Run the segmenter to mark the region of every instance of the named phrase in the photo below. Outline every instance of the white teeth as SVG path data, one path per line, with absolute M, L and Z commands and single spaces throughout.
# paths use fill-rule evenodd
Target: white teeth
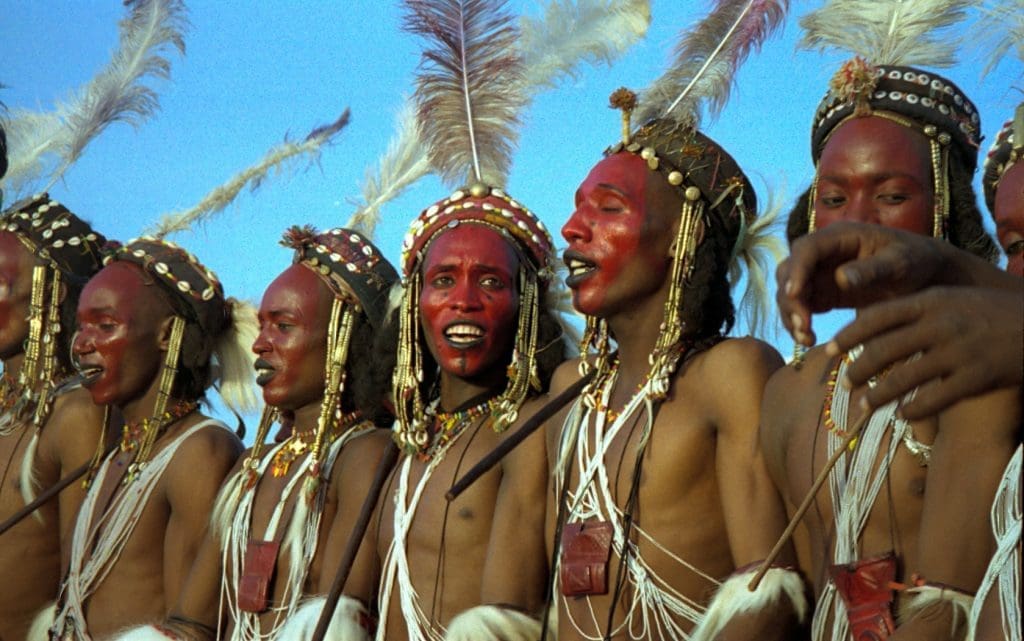
M 584 261 L 577 259 L 570 259 L 568 263 L 569 272 L 571 276 L 587 273 L 593 269 L 593 265 Z
M 265 368 L 256 368 L 257 377 L 259 377 L 271 374 L 275 371 L 273 369 Z
M 445 330 L 445 336 L 450 340 L 457 343 L 467 343 L 472 342 L 484 336 L 484 331 L 476 326 L 468 324 L 458 324 L 450 327 Z

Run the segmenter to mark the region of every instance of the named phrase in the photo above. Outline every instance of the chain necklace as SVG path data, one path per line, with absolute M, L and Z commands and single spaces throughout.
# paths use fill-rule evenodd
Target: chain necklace
M 174 422 L 195 410 L 198 406 L 198 402 L 180 400 L 173 406 L 169 408 L 159 417 L 148 417 L 139 421 L 133 421 L 125 422 L 122 428 L 122 436 L 120 444 L 120 452 L 134 451 L 138 449 L 145 435 L 153 429 L 159 432 Z
M 466 409 L 452 412 L 433 412 L 433 419 L 435 430 L 432 441 L 416 455 L 419 460 L 425 462 L 429 461 L 439 453 L 447 449 L 450 443 L 457 439 L 466 428 L 481 417 L 491 417 L 499 402 L 497 398 L 491 398 L 484 402 Z

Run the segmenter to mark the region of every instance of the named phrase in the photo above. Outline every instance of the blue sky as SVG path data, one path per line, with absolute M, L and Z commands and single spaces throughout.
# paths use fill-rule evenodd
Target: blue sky
M 193 205 L 211 189 L 253 162 L 287 134 L 296 139 L 350 107 L 352 122 L 334 145 L 324 150 L 319 164 L 272 181 L 255 194 L 244 193 L 219 218 L 197 230 L 173 236 L 219 274 L 228 294 L 258 302 L 264 288 L 290 262 L 290 254 L 276 242 L 289 225 L 308 223 L 323 228 L 345 224 L 367 168 L 375 164 L 392 134 L 396 112 L 411 89 L 421 43 L 400 30 L 401 10 L 396 2 L 208 0 L 190 3 L 186 56 L 172 55 L 172 80 L 149 82 L 161 94 L 161 112 L 137 129 L 116 123 L 97 139 L 51 194 L 109 236 L 128 240 L 164 213 Z M 572 211 L 573 192 L 605 147 L 618 139 L 618 115 L 606 107 L 608 94 L 619 85 L 641 89 L 662 72 L 677 33 L 706 13 L 707 3 L 654 0 L 649 35 L 612 67 L 585 68 L 578 78 L 540 96 L 526 113 L 508 191 L 557 231 Z M 786 210 L 813 175 L 808 149 L 811 116 L 842 56 L 796 51 L 799 15 L 821 3 L 797 1 L 784 29 L 742 68 L 731 101 L 718 121 L 705 123 L 704 129 L 735 156 L 754 181 L 762 203 L 768 187 L 784 200 Z M 116 24 L 125 11 L 120 2 L 75 0 L 5 0 L 0 26 L 0 100 L 9 107 L 51 109 L 54 102 L 89 80 L 107 61 L 117 41 Z M 943 73 L 959 84 L 980 108 L 985 135 L 990 139 L 1021 99 L 1022 65 L 1018 59 L 1004 61 L 982 81 L 983 51 L 969 45 L 961 54 L 962 64 Z M 430 176 L 387 206 L 375 242 L 395 261 L 406 224 L 424 208 L 452 191 Z M 540 2 L 514 1 L 509 5 L 515 13 L 540 14 Z M 787 355 L 792 344 L 782 336 L 773 342 Z

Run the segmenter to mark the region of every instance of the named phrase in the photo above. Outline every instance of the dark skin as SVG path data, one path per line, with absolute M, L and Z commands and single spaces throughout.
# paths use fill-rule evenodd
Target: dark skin
M 765 558 L 785 524 L 784 509 L 768 478 L 757 440 L 758 409 L 765 380 L 782 364 L 778 354 L 764 343 L 746 338 L 722 342 L 683 363 L 672 379 L 669 398 L 661 405 L 644 458 L 636 521 L 658 544 L 710 576 L 724 580 L 737 568 Z M 660 175 L 649 171 L 641 158 L 623 153 L 600 162 L 578 191 L 576 211 L 561 231 L 569 244 L 565 262 L 575 259 L 591 265 L 569 281 L 576 305 L 605 318 L 619 346 L 619 374 L 608 405 L 617 411 L 624 407 L 649 371 L 648 357 L 656 340 L 669 287 L 668 274 L 681 199 Z M 719 634 L 717 639 L 788 638 L 796 620 L 787 599 L 763 610 L 734 617 Z M 640 555 L 673 589 L 700 603 L 708 603 L 713 585 L 644 539 L 639 541 Z M 587 635 L 603 634 L 612 596 L 559 598 L 559 639 L 581 639 L 570 619 L 577 621 Z M 613 440 L 604 461 L 617 507 L 625 508 L 640 430 L 625 429 Z M 567 409 L 549 421 L 545 431 L 552 473 Z M 557 371 L 549 394 L 554 396 L 578 378 L 577 363 L 566 363 Z M 613 627 L 619 626 L 634 595 L 628 582 L 614 611 Z M 549 542 L 555 520 L 555 504 L 549 500 Z M 782 563 L 793 564 L 792 548 L 784 549 Z M 613 551 L 609 567 L 612 578 L 619 558 Z M 687 631 L 693 626 L 681 619 L 674 622 Z M 571 473 L 572 484 L 580 472 L 574 464 Z M 626 630 L 612 638 L 629 638 Z M 590 288 L 594 280 L 603 286 Z
M 479 604 L 504 604 L 538 617 L 543 603 L 546 575 L 543 523 L 546 461 L 541 437 L 529 439 L 449 505 L 443 496 L 453 482 L 516 430 L 516 424 L 499 435 L 478 419 L 455 441 L 428 481 L 407 538 L 410 573 L 421 606 L 435 624 L 445 625 L 457 614 Z M 443 331 L 427 341 L 432 355 L 441 363 L 439 407 L 448 412 L 476 398 L 498 395 L 505 386 L 505 369 L 509 361 L 515 320 L 518 293 L 514 278 L 519 261 L 512 249 L 494 232 L 479 225 L 463 224 L 435 240 L 429 248 L 422 270 L 434 277 L 424 278 L 423 299 L 432 299 L 431 311 L 424 307 L 424 329 L 472 323 L 487 332 L 482 342 L 460 351 L 465 342 L 460 336 L 446 337 Z M 379 556 L 383 559 L 394 535 L 393 505 L 398 481 L 393 474 L 379 504 L 377 543 Z M 386 639 L 404 639 L 408 633 L 401 613 L 396 586 L 389 611 L 380 613 Z M 409 480 L 410 494 L 424 473 L 427 463 L 413 458 Z M 533 411 L 528 403 L 520 411 L 520 421 Z M 432 324 L 432 320 L 453 317 L 452 321 Z M 444 350 L 436 350 L 434 345 L 444 342 Z M 477 349 L 482 343 L 490 346 L 482 352 Z
M 253 345 L 265 400 L 282 410 L 295 433 L 311 434 L 317 428 L 323 396 L 328 324 L 334 295 L 312 270 L 301 263 L 287 268 L 267 289 L 259 311 L 260 333 Z M 309 597 L 326 592 L 330 587 L 338 561 L 389 436 L 385 430 L 374 429 L 349 441 L 339 454 L 332 471 L 321 518 L 318 545 L 301 592 Z M 209 531 L 173 615 L 204 625 L 183 630 L 193 638 L 211 638 L 206 631 L 217 628 L 222 576 L 222 551 L 220 539 Z M 289 481 L 299 472 L 299 464 L 293 463 L 285 476 L 275 477 L 268 471 L 258 481 L 250 525 L 251 538 L 259 540 L 266 531 L 273 512 Z M 358 554 L 344 594 L 368 604 L 372 601 L 378 574 L 372 546 L 366 543 Z M 271 607 L 283 604 L 291 560 L 284 546 L 279 552 L 270 603 Z M 278 616 L 269 610 L 259 617 L 262 631 L 272 630 Z M 293 494 L 283 513 L 290 514 L 302 491 Z M 224 634 L 230 637 L 236 621 L 224 621 Z M 240 472 L 246 453 L 232 471 L 231 476 Z M 231 598 L 238 597 L 232 589 Z
M 888 483 L 873 507 L 860 540 L 860 556 L 864 559 L 895 548 L 900 561 L 899 581 L 919 572 L 925 579 L 974 592 L 993 549 L 991 536 L 981 532 L 957 543 L 935 532 L 950 532 L 950 524 L 985 523 L 997 481 L 1015 445 L 1020 425 L 1020 282 L 1013 283 L 988 264 L 938 240 L 925 237 L 931 193 L 918 190 L 931 176 L 920 175 L 928 155 L 918 149 L 918 161 L 889 153 L 860 155 L 829 149 L 840 142 L 861 149 L 890 143 L 897 138 L 893 123 L 866 117 L 839 126 L 823 153 L 818 174 L 852 176 L 850 183 L 867 184 L 891 175 L 914 176 L 895 198 L 881 198 L 892 190 L 880 189 L 875 200 L 861 199 L 820 231 L 794 242 L 792 256 L 778 267 L 780 312 L 784 322 L 799 344 L 814 344 L 810 314 L 841 306 L 858 307 L 858 318 L 825 347 L 810 350 L 802 368 L 788 367 L 774 376 L 765 393 L 763 437 L 770 468 L 791 509 L 802 500 L 824 458 L 825 427 L 821 419 L 827 375 L 836 365 L 838 355 L 861 343 L 865 351 L 840 384 L 852 389 L 849 425 L 861 414 L 917 388 L 915 400 L 904 403 L 898 412 L 910 421 L 916 439 L 932 445 L 932 463 L 924 469 L 901 447 L 888 470 Z M 829 493 L 823 490 L 803 523 L 810 542 L 800 550 L 811 566 L 816 589 L 821 590 L 831 557 L 832 515 Z M 893 639 L 948 638 L 953 614 L 950 606 L 945 606 L 901 624 Z M 873 389 L 864 384 L 891 364 L 892 368 Z M 970 479 L 956 480 L 966 461 L 972 461 Z M 875 223 L 860 226 L 849 220 Z M 911 143 L 903 155 L 915 151 Z
M 210 428 L 198 431 L 181 444 L 156 487 L 122 553 L 105 579 L 99 584 L 85 606 L 88 633 L 99 638 L 129 626 L 163 620 L 180 595 L 188 573 L 207 528 L 207 521 L 220 483 L 243 449 L 236 436 L 226 429 Z M 170 310 L 162 295 L 137 266 L 119 262 L 109 265 L 86 286 L 79 304 L 79 332 L 73 347 L 76 358 L 85 366 L 100 365 L 105 371 L 89 383 L 91 393 L 98 394 L 120 410 L 126 421 L 139 421 L 152 415 L 158 392 L 158 380 L 149 361 L 160 363 L 169 343 Z M 173 424 L 155 441 L 154 455 L 195 424 L 206 418 L 194 411 Z M 132 461 L 133 452 L 118 454 L 105 477 L 95 479 L 92 491 L 105 492 L 120 480 L 120 469 Z M 118 372 L 118 378 L 110 381 L 109 372 Z
M 0 551 L 0 575 L 7 578 L 0 587 L 0 639 L 22 639 L 35 615 L 56 597 L 62 567 L 66 566 L 67 558 L 61 543 L 69 540 L 74 517 L 85 495 L 79 483 L 73 483 L 54 499 L 5 533 Z M 58 396 L 41 433 L 33 465 L 36 482 L 34 494 L 38 494 L 89 460 L 96 447 L 102 427 L 102 410 L 93 404 L 86 391 L 79 389 Z M 24 362 L 23 344 L 28 337 L 28 300 L 31 288 L 33 257 L 12 234 L 0 231 L 0 306 L 6 313 L 0 314 L 0 336 L 4 372 L 16 379 Z M 25 504 L 21 491 L 21 466 L 34 429 L 29 416 L 28 422 L 0 440 L 0 521 L 12 515 Z

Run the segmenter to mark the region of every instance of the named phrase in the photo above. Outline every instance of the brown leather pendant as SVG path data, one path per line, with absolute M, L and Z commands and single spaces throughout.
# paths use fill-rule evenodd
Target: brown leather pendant
M 878 641 L 889 638 L 896 629 L 892 613 L 893 593 L 892 585 L 896 578 L 896 559 L 891 553 L 882 556 L 861 560 L 850 564 L 830 566 L 830 572 L 838 591 L 846 607 L 850 627 L 851 637 L 854 641 Z
M 607 572 L 610 556 L 613 537 L 612 523 L 601 521 L 566 524 L 562 529 L 562 548 L 560 564 L 561 593 L 566 596 L 577 596 L 606 594 L 608 590 Z
M 264 541 L 250 540 L 247 545 L 243 563 L 243 574 L 239 581 L 237 596 L 238 607 L 243 611 L 255 613 L 262 613 L 269 608 L 271 586 L 274 576 L 280 543 L 276 541 Z

